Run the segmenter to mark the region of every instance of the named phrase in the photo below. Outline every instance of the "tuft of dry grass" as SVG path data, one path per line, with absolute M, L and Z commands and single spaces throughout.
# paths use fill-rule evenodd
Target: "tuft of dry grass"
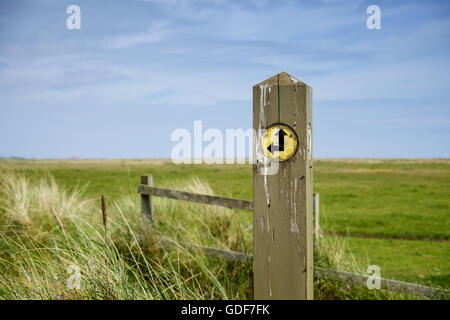
M 62 224 L 61 220 L 58 215 L 55 211 L 53 207 L 51 207 L 51 212 L 61 232 L 66 236 L 66 235 L 63 224 Z
M 107 218 L 106 203 L 105 198 L 103 193 L 101 196 L 101 205 L 102 219 L 104 230 L 105 235 L 105 239 L 106 239 L 107 227 Z

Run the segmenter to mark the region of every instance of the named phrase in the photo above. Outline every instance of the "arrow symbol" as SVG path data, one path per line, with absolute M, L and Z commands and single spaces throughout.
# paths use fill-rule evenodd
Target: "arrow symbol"
M 270 144 L 267 148 L 268 151 L 272 153 L 276 151 L 284 151 L 284 136 L 287 136 L 287 133 L 282 129 L 281 129 L 274 135 L 277 136 L 278 136 L 278 145 L 276 145 Z

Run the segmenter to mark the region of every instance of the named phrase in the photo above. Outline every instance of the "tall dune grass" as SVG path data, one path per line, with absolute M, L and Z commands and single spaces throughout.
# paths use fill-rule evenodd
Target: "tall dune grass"
M 249 298 L 251 294 L 250 287 L 251 282 L 245 274 L 245 265 L 209 259 L 200 255 L 194 256 L 180 245 L 177 250 L 166 251 L 159 243 L 156 236 L 163 236 L 182 244 L 186 242 L 212 244 L 224 248 L 241 249 L 242 238 L 232 235 L 234 215 L 232 210 L 187 204 L 178 205 L 170 200 L 154 199 L 154 209 L 158 214 L 155 226 L 141 225 L 137 196 L 133 199 L 127 197 L 117 202 L 109 201 L 107 218 L 102 216 L 100 199 L 83 199 L 83 187 L 69 193 L 59 186 L 51 176 L 43 177 L 33 183 L 24 176 L 8 172 L 1 172 L 0 191 L 0 299 L 51 299 L 57 297 L 84 299 L 208 299 Z M 81 272 L 80 289 L 67 289 L 67 281 L 71 275 L 66 272 L 70 266 L 78 266 Z M 211 193 L 211 189 L 198 179 L 187 185 L 187 189 L 194 192 Z
M 250 253 L 252 249 L 252 222 L 248 212 L 237 212 L 231 209 L 160 198 L 152 199 L 155 223 L 151 226 L 141 220 L 139 197 L 127 195 L 117 201 L 107 198 L 88 199 L 83 194 L 83 188 L 76 188 L 70 192 L 58 185 L 50 175 L 32 181 L 24 176 L 4 169 L 0 175 L 0 299 L 247 299 L 252 298 L 252 272 L 250 264 L 231 262 L 191 253 L 184 246 L 188 243 Z M 325 280 L 316 280 L 315 297 L 323 299 L 369 298 L 382 299 L 395 297 L 389 293 L 372 292 Z M 322 239 L 320 247 L 316 253 L 316 264 L 351 271 L 359 271 L 354 260 L 344 255 L 345 243 L 336 240 Z M 205 194 L 214 194 L 208 184 L 196 179 L 185 183 L 174 183 L 174 188 Z M 178 244 L 175 250 L 167 250 L 158 241 L 162 237 Z M 72 287 L 77 268 L 80 272 L 79 288 Z

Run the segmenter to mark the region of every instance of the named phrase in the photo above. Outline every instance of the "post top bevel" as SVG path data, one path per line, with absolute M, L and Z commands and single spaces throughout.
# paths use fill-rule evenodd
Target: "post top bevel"
M 264 86 L 264 85 L 275 86 L 292 86 L 297 85 L 306 86 L 308 85 L 289 74 L 285 72 L 281 72 L 253 86 L 255 87 Z

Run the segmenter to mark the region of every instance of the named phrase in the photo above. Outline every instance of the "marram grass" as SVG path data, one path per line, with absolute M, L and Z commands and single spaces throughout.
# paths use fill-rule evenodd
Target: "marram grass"
M 204 206 L 177 206 L 169 200 L 154 199 L 155 212 L 159 215 L 154 227 L 142 226 L 137 199 L 124 198 L 119 203 L 109 202 L 104 196 L 101 201 L 84 200 L 81 189 L 68 193 L 57 185 L 51 177 L 44 177 L 33 183 L 23 176 L 1 171 L 0 212 L 0 299 L 52 299 L 58 296 L 68 299 L 221 299 L 250 297 L 250 282 L 245 265 L 210 259 L 201 255 L 193 255 L 184 249 L 183 242 L 200 243 L 221 234 L 222 247 L 240 247 L 232 242 L 241 241 L 240 237 L 232 238 L 230 231 L 234 217 L 233 212 Z M 80 289 L 70 289 L 67 284 L 72 274 L 67 272 L 72 265 L 80 269 Z M 181 243 L 177 250 L 168 251 L 159 245 L 157 239 L 160 234 Z M 196 179 L 190 186 L 200 192 L 209 192 L 208 187 Z M 190 211 L 185 216 L 184 210 Z
M 229 209 L 160 198 L 152 198 L 155 225 L 142 224 L 138 196 L 126 195 L 116 202 L 103 195 L 91 200 L 83 197 L 83 188 L 76 188 L 70 192 L 59 186 L 51 176 L 43 177 L 32 182 L 25 176 L 5 170 L 0 172 L 0 299 L 243 299 L 252 299 L 252 269 L 250 264 L 231 262 L 191 253 L 184 247 L 188 243 L 251 253 L 252 243 L 252 224 L 242 222 L 240 217 L 249 212 L 237 212 Z M 344 283 L 315 279 L 315 297 L 321 299 L 385 299 L 412 298 L 381 291 L 370 291 L 364 288 L 356 288 Z M 360 271 L 354 259 L 344 253 L 345 241 L 324 239 L 316 253 L 316 265 L 351 271 Z M 194 178 L 190 183 L 173 186 L 178 189 L 205 194 L 213 194 L 208 184 Z M 157 241 L 161 236 L 178 244 L 175 249 L 166 249 Z

